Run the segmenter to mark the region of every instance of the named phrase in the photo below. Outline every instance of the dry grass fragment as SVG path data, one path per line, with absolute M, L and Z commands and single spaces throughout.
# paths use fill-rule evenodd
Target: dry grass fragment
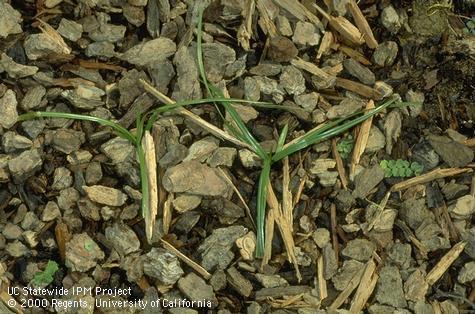
M 238 30 L 237 37 L 239 45 L 246 51 L 250 50 L 250 40 L 252 36 L 252 19 L 254 15 L 256 5 L 255 4 L 255 0 L 247 0 L 246 4 L 242 13 L 244 19 Z
M 339 175 L 342 185 L 342 187 L 346 190 L 347 190 L 348 182 L 346 175 L 345 167 L 344 166 L 343 161 L 338 151 L 337 146 L 336 139 L 332 139 L 332 153 L 334 158 L 336 162 L 337 171 Z
M 148 203 L 149 210 L 144 213 L 145 226 L 146 236 L 150 244 L 153 234 L 153 230 L 155 223 L 156 217 L 158 210 L 158 191 L 157 168 L 156 154 L 155 149 L 155 145 L 152 136 L 149 131 L 145 131 L 142 140 L 142 146 L 144 150 L 145 158 L 145 162 L 147 170 L 147 177 L 149 189 L 148 200 L 143 200 Z
M 365 268 L 363 268 L 356 272 L 353 277 L 350 281 L 347 286 L 337 297 L 329 307 L 328 309 L 333 310 L 335 310 L 339 308 L 351 294 L 356 288 L 360 282 L 363 274 L 365 270 Z
M 355 60 L 364 65 L 369 66 L 372 64 L 369 60 L 365 58 L 365 56 L 358 51 L 355 50 L 347 46 L 343 45 L 339 45 L 338 49 L 351 58 Z
M 367 263 L 359 285 L 351 303 L 350 313 L 358 313 L 363 310 L 363 309 L 370 297 L 374 290 L 377 281 L 379 277 L 376 271 L 376 264 L 372 258 Z
M 333 202 L 330 207 L 330 212 L 331 228 L 331 232 L 333 249 L 335 253 L 335 258 L 337 266 L 339 263 L 339 250 L 338 233 L 337 229 L 336 210 L 336 206 Z
M 347 6 L 355 22 L 355 23 L 359 30 L 363 35 L 364 40 L 369 48 L 374 49 L 378 47 L 378 43 L 374 36 L 372 30 L 360 9 L 354 0 L 350 0 Z
M 323 54 L 327 53 L 330 49 L 331 47 L 334 43 L 334 37 L 331 31 L 325 31 L 325 32 L 322 38 L 319 48 L 317 52 L 316 59 L 319 60 Z
M 302 4 L 298 1 L 292 0 L 274 0 L 275 3 L 295 17 L 300 21 L 304 21 L 308 20 L 313 23 L 322 31 L 324 30 L 323 24 L 318 17 L 311 12 Z
M 360 83 L 351 80 L 340 78 L 336 78 L 336 86 L 347 90 L 369 99 L 380 100 L 382 97 L 381 93 L 377 90 Z
M 317 275 L 318 289 L 320 302 L 327 298 L 328 294 L 327 289 L 327 285 L 326 281 L 324 277 L 324 264 L 323 255 L 320 254 L 317 260 Z
M 354 147 L 351 161 L 350 166 L 350 177 L 354 176 L 356 166 L 359 164 L 360 159 L 364 152 L 367 144 L 372 123 L 373 117 L 370 117 L 362 123 L 359 129 L 358 135 L 357 135 Z M 366 109 L 370 110 L 375 108 L 374 103 L 371 99 L 367 104 Z
M 435 180 L 447 177 L 455 176 L 463 173 L 472 172 L 473 170 L 469 168 L 447 168 L 445 169 L 436 169 L 424 174 L 404 181 L 396 184 L 392 186 L 391 191 L 394 192 L 400 191 L 414 186 L 419 184 L 423 184 Z
M 433 285 L 447 270 L 452 264 L 459 256 L 464 249 L 467 243 L 462 241 L 454 245 L 439 261 L 429 272 L 426 276 L 426 281 L 429 285 Z

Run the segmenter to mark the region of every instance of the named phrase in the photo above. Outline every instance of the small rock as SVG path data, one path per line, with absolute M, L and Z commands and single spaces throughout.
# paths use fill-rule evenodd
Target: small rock
M 364 264 L 360 262 L 353 260 L 344 261 L 343 265 L 338 271 L 332 278 L 333 284 L 336 290 L 342 291 L 346 288 L 354 276 L 364 268 Z M 401 284 L 401 291 L 402 289 L 402 282 Z
M 276 25 L 277 29 L 282 36 L 292 36 L 293 32 L 289 21 L 286 16 L 279 14 L 276 18 Z
M 380 272 L 380 276 L 377 283 L 376 294 L 375 296 L 377 301 L 381 303 L 399 308 L 403 308 L 407 306 L 406 301 L 404 297 L 403 286 L 401 276 L 399 271 L 397 267 L 393 266 L 384 266 Z
M 210 283 L 213 288 L 214 291 L 218 291 L 222 290 L 227 287 L 225 286 L 227 285 L 226 274 L 224 271 L 225 270 L 219 270 L 215 271 L 210 280 Z
M 136 6 L 143 7 L 147 5 L 148 0 L 128 0 L 127 2 L 131 5 Z
M 88 162 L 92 159 L 92 155 L 89 151 L 85 150 L 76 150 L 67 156 L 66 158 L 69 163 L 74 166 L 80 165 L 84 164 Z
M 308 22 L 304 22 L 298 21 L 295 28 L 292 40 L 296 45 L 301 46 L 315 46 L 319 44 L 321 36 L 316 26 L 312 23 Z
M 380 131 L 378 127 L 374 125 L 372 125 L 370 129 L 369 136 L 367 142 L 367 144 L 365 150 L 366 153 L 374 153 L 384 148 L 385 146 L 385 138 L 384 134 Z
M 69 268 L 73 271 L 77 271 L 83 273 L 96 266 L 97 265 L 97 261 L 103 259 L 105 255 L 98 245 L 85 232 L 80 234 L 75 234 L 72 238 L 66 245 L 65 262 L 65 266 Z
M 3 228 L 2 235 L 8 240 L 14 240 L 19 238 L 23 232 L 22 227 L 21 229 L 18 225 L 10 223 L 7 223 Z
M 249 297 L 253 289 L 253 287 L 250 281 L 246 278 L 233 267 L 232 267 L 227 270 L 227 280 L 230 286 L 242 296 L 245 297 Z
M 11 58 L 7 55 L 4 53 L 1 54 L 0 63 L 0 73 L 4 71 L 6 71 L 10 77 L 15 79 L 30 76 L 38 72 L 38 67 L 34 66 L 28 66 L 21 64 L 17 63 Z
M 115 250 L 122 256 L 138 251 L 140 247 L 140 242 L 137 236 L 133 230 L 127 225 L 122 223 L 116 223 L 111 227 L 107 227 L 105 230 L 105 235 L 106 239 L 110 242 Z
M 240 149 L 238 153 L 241 163 L 244 167 L 248 169 L 255 168 L 261 166 L 262 162 L 258 155 L 255 153 L 247 149 Z
M 6 253 L 15 258 L 16 258 L 29 254 L 30 252 L 28 248 L 18 240 L 14 240 L 16 241 L 7 244 L 5 250 Z
M 315 92 L 310 93 L 298 95 L 295 96 L 295 103 L 300 106 L 307 112 L 311 112 L 314 110 L 318 103 L 319 98 L 319 94 Z
M 43 210 L 41 218 L 42 221 L 46 222 L 54 220 L 62 215 L 59 208 L 55 201 L 49 201 Z
M 226 70 L 226 67 L 236 61 L 236 54 L 234 50 L 228 46 L 218 42 L 213 43 L 205 43 L 202 45 L 203 55 L 203 59 L 205 67 L 205 72 L 208 78 L 211 82 L 216 83 L 222 80 Z
M 46 8 L 52 8 L 58 5 L 62 2 L 64 1 L 62 0 L 45 0 L 44 4 Z
M 361 110 L 365 104 L 362 101 L 350 98 L 345 98 L 345 99 L 341 101 L 338 105 L 334 106 L 333 106 L 328 110 L 326 114 L 328 119 L 335 119 L 347 116 L 352 114 Z
M 78 201 L 77 203 L 79 211 L 84 218 L 89 219 L 95 221 L 100 221 L 101 219 L 100 212 L 100 208 L 99 206 L 88 199 L 84 198 L 79 200 Z
M 32 34 L 27 37 L 24 43 L 24 47 L 27 57 L 31 60 L 35 60 L 45 58 L 49 55 L 54 54 L 70 54 L 71 50 L 64 42 L 60 43 L 56 40 L 55 40 L 50 36 L 45 33 L 41 33 L 39 34 Z
M 80 24 L 76 22 L 66 19 L 62 18 L 59 25 L 57 30 L 59 34 L 63 36 L 65 38 L 70 40 L 74 42 L 81 38 L 83 30 L 83 26 Z
M 280 63 L 268 62 L 264 61 L 253 67 L 249 69 L 249 73 L 255 75 L 266 76 L 264 77 L 271 76 L 275 76 L 281 73 L 282 69 L 282 65 Z M 251 78 L 253 77 L 248 77 Z
M 347 6 L 350 1 L 348 0 L 331 0 L 332 8 L 337 12 L 339 16 L 345 16 L 347 12 Z
M 460 184 L 458 184 L 454 182 L 449 182 L 442 187 L 442 192 L 446 198 L 448 200 L 452 200 L 460 197 L 467 194 L 470 188 L 466 185 Z
M 182 213 L 192 210 L 196 208 L 200 205 L 202 198 L 201 196 L 188 194 L 182 194 L 174 199 L 172 203 L 174 207 L 177 212 Z
M 254 259 L 254 254 L 256 246 L 256 237 L 253 231 L 250 231 L 244 236 L 236 240 L 236 244 L 243 259 L 248 261 Z
M 213 137 L 209 136 L 207 137 L 195 142 L 189 147 L 188 151 L 188 155 L 184 158 L 184 162 L 188 161 L 195 160 L 202 162 L 209 158 L 212 153 L 218 148 L 219 144 L 219 140 Z
M 127 200 L 127 196 L 119 190 L 112 188 L 104 186 L 98 185 L 92 186 L 81 186 L 89 198 L 93 201 L 97 203 L 106 205 L 111 206 L 122 206 L 125 202 Z
M 261 93 L 265 96 L 269 96 L 264 98 L 272 98 L 273 101 L 278 104 L 282 102 L 284 99 L 285 91 L 281 85 L 275 80 L 271 79 L 267 77 L 259 76 L 254 77 L 254 78 L 257 83 L 258 88 L 260 92 Z M 246 91 L 246 85 L 245 87 L 245 93 Z
M 177 193 L 178 192 L 186 192 L 192 194 L 207 196 L 227 195 L 230 188 L 227 182 L 219 174 L 215 168 L 211 168 L 196 161 L 188 161 L 167 169 L 163 177 L 162 183 L 165 189 L 169 192 Z
M 389 5 L 383 9 L 381 13 L 381 24 L 389 31 L 394 34 L 398 32 L 402 25 L 398 14 L 392 5 Z
M 397 56 L 398 50 L 398 46 L 396 42 L 392 41 L 385 41 L 387 42 L 380 43 L 376 49 L 375 50 L 372 56 L 372 61 L 376 64 L 381 67 L 384 67 L 391 66 L 394 62 Z
M 466 195 L 464 196 L 459 198 L 454 206 L 450 206 L 448 210 L 451 216 L 456 219 L 467 219 L 471 217 L 474 212 L 475 214 L 475 197 L 474 197 L 470 195 Z
M 446 300 L 442 302 L 441 301 L 440 306 L 441 312 L 445 314 L 458 314 L 460 313 L 457 306 L 452 302 L 448 300 Z
M 1 0 L 0 5 L 0 37 L 5 38 L 11 34 L 17 34 L 22 33 L 21 23 L 22 19 L 21 14 L 17 11 L 7 2 Z
M 233 259 L 234 255 L 231 250 L 232 247 L 235 241 L 247 233 L 247 229 L 242 226 L 237 225 L 224 228 L 214 229 L 211 235 L 204 240 L 198 248 L 198 251 L 201 255 L 202 261 L 201 265 L 206 269 L 210 271 L 216 267 L 219 269 L 225 269 Z
M 408 90 L 405 96 L 407 102 L 418 103 L 416 104 L 411 104 L 407 107 L 409 107 L 410 114 L 412 117 L 416 117 L 421 113 L 423 109 L 423 105 L 425 98 L 424 93 L 422 92 L 413 91 L 411 88 L 410 90 Z
M 101 98 L 106 93 L 100 89 L 93 86 L 88 86 L 80 84 L 73 90 L 64 90 L 60 95 L 74 106 L 80 109 L 92 110 L 103 105 Z
M 102 172 L 102 168 L 100 162 L 91 162 L 86 169 L 85 177 L 85 181 L 87 185 L 94 185 L 98 183 L 102 178 L 103 174 Z
M 66 211 L 70 209 L 74 206 L 75 206 L 77 201 L 78 201 L 80 196 L 78 191 L 72 187 L 61 190 L 59 196 L 57 197 L 57 201 L 58 205 L 62 210 Z
M 12 90 L 8 89 L 3 95 L 0 99 L 0 126 L 7 129 L 11 128 L 17 121 L 18 117 L 17 106 L 17 102 L 15 94 Z
M 337 264 L 335 252 L 332 247 L 330 243 L 329 243 L 323 248 L 322 253 L 324 264 L 323 274 L 325 279 L 328 280 L 332 278 L 336 273 L 338 269 L 338 264 Z
M 391 85 L 387 84 L 386 82 L 380 81 L 376 81 L 373 87 L 373 88 L 377 90 L 383 99 L 389 97 L 394 94 L 394 91 Z
M 313 239 L 319 248 L 322 248 L 326 246 L 330 241 L 330 233 L 327 229 L 323 228 L 317 228 L 313 233 L 312 235 Z
M 132 5 L 127 4 L 123 4 L 122 7 L 124 17 L 126 18 L 128 22 L 136 27 L 140 27 L 145 21 L 145 13 L 143 9 L 143 8 Z
M 425 297 L 428 290 L 429 286 L 425 279 L 426 275 L 421 269 L 416 269 L 408 278 L 404 284 L 405 298 L 410 301 L 416 302 L 425 300 Z
M 167 151 L 158 162 L 161 167 L 164 168 L 169 168 L 178 164 L 188 155 L 188 148 L 184 145 L 178 143 L 176 144 L 171 144 L 167 147 Z
M 139 71 L 136 69 L 132 69 L 132 70 L 125 72 L 122 77 L 119 81 L 118 85 L 120 96 L 119 103 L 121 107 L 127 107 L 139 96 L 143 93 L 143 89 L 139 81 L 140 79 L 147 80 L 148 78 L 144 71 Z
M 118 25 L 108 24 L 103 20 L 99 22 L 99 26 L 91 30 L 88 29 L 87 23 L 83 23 L 83 30 L 88 33 L 89 37 L 94 41 L 99 42 L 104 42 L 113 43 L 122 40 L 126 31 L 126 27 L 122 25 Z M 103 14 L 101 14 L 101 20 Z
M 450 128 L 446 130 L 447 135 L 453 140 L 457 142 L 464 142 L 466 139 L 467 141 L 467 136 L 464 135 Z M 423 99 L 423 95 L 421 92 L 419 95 L 419 99 Z M 422 95 L 422 96 L 420 95 L 421 93 Z
M 329 187 L 335 185 L 338 175 L 338 171 L 330 171 L 327 169 L 333 169 L 336 165 L 336 161 L 332 159 L 318 159 L 313 162 L 312 166 L 309 170 L 310 173 L 317 176 L 321 185 L 325 187 Z
M 442 159 L 451 167 L 464 167 L 468 164 L 473 161 L 474 157 L 474 152 L 468 147 L 462 144 L 452 140 L 444 136 L 430 135 L 428 138 L 429 142 L 433 148 Z M 458 154 L 454 154 L 455 151 Z
M 81 145 L 85 142 L 85 135 L 83 132 L 70 129 L 60 129 L 56 131 L 53 136 L 52 144 L 55 149 L 64 153 L 69 154 L 79 149 Z
M 430 144 L 426 142 L 423 142 L 415 145 L 412 151 L 412 157 L 413 161 L 417 162 L 423 166 L 424 171 L 430 171 L 438 165 L 440 160 L 439 157 Z
M 22 122 L 21 125 L 22 128 L 26 134 L 30 139 L 35 139 L 38 135 L 42 133 L 46 125 L 45 121 L 41 120 L 37 119 L 39 120 L 31 120 Z
M 234 161 L 237 154 L 237 150 L 235 148 L 229 147 L 218 147 L 212 154 L 208 159 L 207 162 L 211 167 L 216 167 L 221 166 L 232 167 Z
M 3 148 L 6 153 L 11 153 L 16 151 L 28 149 L 32 147 L 33 143 L 31 140 L 23 136 L 19 135 L 14 132 L 10 131 L 8 131 L 3 135 L 2 140 L 2 142 Z
M 463 284 L 475 280 L 475 261 L 472 261 L 465 264 L 460 271 L 458 275 L 458 281 Z
M 354 181 L 355 183 L 355 188 L 352 194 L 357 198 L 363 198 L 367 196 L 384 178 L 384 172 L 379 165 L 375 165 L 370 168 L 367 168 L 363 170 L 356 176 Z
M 393 307 L 379 304 L 375 303 L 377 304 L 373 304 L 368 308 L 368 312 L 371 314 L 391 314 L 398 313 L 394 310 L 397 310 Z M 432 312 L 430 313 L 432 314 Z
M 298 54 L 298 50 L 294 44 L 291 40 L 283 36 L 275 36 L 270 39 L 269 43 L 268 56 L 272 61 L 279 62 L 288 62 L 295 58 Z
M 362 262 L 370 259 L 373 253 L 376 249 L 376 245 L 373 243 L 365 239 L 360 239 L 356 238 L 358 239 L 351 240 L 347 243 L 346 247 L 342 250 L 342 255 Z
M 168 285 L 172 285 L 176 283 L 181 277 L 184 273 L 181 267 L 178 259 L 176 256 L 161 248 L 152 248 L 150 252 L 146 254 L 146 258 L 144 262 L 144 274 L 151 277 L 159 279 L 162 283 Z
M 155 87 L 161 92 L 167 95 L 169 90 L 168 87 L 169 83 L 170 85 L 171 80 L 175 78 L 175 70 L 173 65 L 169 60 L 164 60 L 164 61 L 157 63 L 150 64 L 147 68 L 149 74 L 153 82 Z M 180 100 L 180 98 L 185 96 L 176 96 L 172 94 L 172 98 L 176 100 Z M 180 75 L 178 75 L 178 80 L 180 79 Z M 181 75 L 182 77 L 186 77 L 186 75 Z M 186 99 L 191 99 L 190 97 Z
M 33 109 L 40 107 L 44 105 L 43 98 L 46 94 L 46 88 L 40 85 L 38 85 L 28 90 L 25 95 L 21 102 L 21 107 L 27 111 Z
M 53 183 L 51 187 L 54 190 L 60 191 L 71 186 L 73 181 L 72 175 L 70 170 L 64 167 L 60 167 L 55 169 L 54 174 L 54 178 Z
M 198 99 L 202 98 L 202 94 L 199 79 L 198 67 L 197 66 L 194 55 L 194 48 L 182 46 L 177 52 L 174 57 L 174 63 L 177 69 L 177 82 L 174 87 L 172 98 L 178 101 L 185 100 Z
M 257 273 L 256 272 L 255 276 L 258 281 L 266 288 L 282 287 L 289 286 L 289 284 L 285 279 L 278 275 L 269 275 Z
M 86 56 L 91 57 L 104 57 L 109 58 L 116 57 L 117 53 L 115 52 L 115 48 L 113 43 L 107 42 L 103 41 L 105 42 L 94 42 L 89 44 L 86 48 L 85 52 Z
M 305 92 L 306 89 L 305 84 L 305 80 L 300 70 L 293 66 L 285 66 L 280 77 L 280 84 L 289 95 L 299 95 Z
M 176 51 L 176 46 L 174 42 L 167 38 L 157 38 L 144 43 L 139 44 L 131 48 L 119 57 L 121 59 L 130 63 L 137 66 L 144 66 L 159 62 L 163 62 L 167 58 L 173 55 Z
M 191 272 L 186 276 L 180 279 L 177 285 L 179 290 L 188 298 L 193 301 L 201 301 L 205 300 L 208 301 L 212 301 L 213 307 L 217 305 L 217 300 L 212 287 L 206 283 L 203 279 L 195 274 L 196 273 Z
M 361 82 L 364 84 L 369 85 L 373 85 L 375 82 L 375 76 L 373 72 L 353 59 L 350 58 L 343 61 L 343 65 L 345 70 L 352 76 L 356 78 Z
M 38 150 L 32 149 L 33 150 L 24 151 L 18 156 L 9 160 L 8 163 L 8 167 L 14 179 L 17 183 L 21 182 L 32 175 L 41 168 L 43 162 L 40 154 Z
M 38 231 L 42 228 L 43 228 L 45 224 L 41 221 L 39 219 L 34 212 L 28 211 L 25 215 L 21 223 L 21 227 L 25 230 L 31 230 Z

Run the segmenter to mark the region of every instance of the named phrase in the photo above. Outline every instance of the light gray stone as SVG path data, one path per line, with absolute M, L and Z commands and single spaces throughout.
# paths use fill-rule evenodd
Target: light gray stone
M 403 286 L 401 276 L 399 271 L 397 267 L 393 266 L 384 266 L 380 272 L 380 276 L 377 283 L 376 294 L 375 296 L 377 301 L 381 303 L 399 308 L 403 308 L 407 306 L 407 303 L 404 297 Z
M 146 254 L 146 257 L 144 263 L 144 274 L 150 276 L 159 280 L 164 284 L 168 285 L 172 285 L 176 283 L 182 276 L 184 272 L 177 257 L 164 249 L 160 248 L 152 248 L 150 252 Z
M 70 40 L 74 42 L 81 38 L 83 30 L 83 26 L 77 22 L 62 18 L 59 25 L 57 30 L 60 35 L 61 35 L 65 38 Z
M 7 129 L 11 128 L 17 121 L 18 117 L 17 106 L 17 102 L 15 93 L 9 89 L 5 93 L 0 99 L 0 126 Z
M 176 51 L 176 44 L 168 38 L 157 38 L 144 43 L 139 44 L 131 48 L 119 57 L 121 59 L 130 63 L 137 66 L 145 66 L 159 62 L 163 62 L 167 58 L 173 55 Z
M 26 151 L 22 152 L 19 156 L 13 158 L 8 161 L 8 167 L 13 177 L 15 182 L 19 183 L 23 181 L 32 175 L 41 168 L 43 162 L 41 156 L 40 152 L 36 149 Z
M 85 192 L 89 198 L 93 201 L 97 203 L 106 205 L 111 206 L 122 206 L 127 199 L 127 195 L 117 189 L 109 187 L 98 185 L 92 186 L 84 186 L 82 187 Z
M 6 71 L 10 77 L 15 79 L 30 76 L 38 72 L 38 67 L 34 66 L 29 66 L 17 63 L 10 57 L 2 52 L 0 60 L 0 73 Z
M 5 38 L 11 34 L 18 34 L 22 32 L 21 24 L 22 20 L 21 14 L 12 7 L 8 2 L 4 1 L 0 1 L 0 37 Z

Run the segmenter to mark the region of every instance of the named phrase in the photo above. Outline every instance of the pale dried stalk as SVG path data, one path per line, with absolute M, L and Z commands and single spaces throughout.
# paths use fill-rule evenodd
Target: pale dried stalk
M 373 116 L 371 116 L 361 124 L 355 143 L 353 150 L 352 159 L 350 165 L 350 178 L 354 175 L 356 167 L 359 163 L 361 157 L 365 150 L 369 136 L 372 124 Z M 366 107 L 367 111 L 375 108 L 373 100 L 369 100 Z
M 473 170 L 469 168 L 448 168 L 444 169 L 436 169 L 432 171 L 427 173 L 407 180 L 396 184 L 392 186 L 391 191 L 395 192 L 400 191 L 419 184 L 424 184 L 431 181 L 447 177 L 454 176 L 458 175 L 463 173 L 472 172 Z
M 362 276 L 360 283 L 352 301 L 350 309 L 350 313 L 360 313 L 363 309 L 368 300 L 373 292 L 377 281 L 379 277 L 376 271 L 376 264 L 373 259 L 370 259 L 366 265 L 365 270 Z
M 211 278 L 211 274 L 205 269 L 200 265 L 192 260 L 182 253 L 172 245 L 166 241 L 162 239 L 160 240 L 164 248 L 168 250 L 174 254 L 194 270 L 199 274 L 205 279 L 208 280 Z
M 332 139 L 332 153 L 335 160 L 336 161 L 337 171 L 339 175 L 344 190 L 347 190 L 348 181 L 346 177 L 346 173 L 344 165 L 341 157 L 339 153 L 337 148 L 336 139 Z
M 171 205 L 173 201 L 174 197 L 173 193 L 169 193 L 167 198 L 163 205 L 163 209 L 162 207 L 163 213 L 163 230 L 164 234 L 168 234 L 171 223 L 172 217 L 172 210 Z
M 149 188 L 148 195 L 148 200 L 144 200 L 148 205 L 148 210 L 144 214 L 146 236 L 149 243 L 151 243 L 157 212 L 158 214 L 158 193 L 157 168 L 156 154 L 154 142 L 152 137 L 149 131 L 145 131 L 142 140 L 142 146 L 144 151 L 145 159 L 145 163 L 147 170 L 147 179 Z
M 255 10 L 255 0 L 247 0 L 243 14 L 244 20 L 238 30 L 237 36 L 238 42 L 243 49 L 247 51 L 250 50 L 250 40 L 252 36 L 252 18 L 254 14 Z
M 297 57 L 297 58 L 291 60 L 291 64 L 298 68 L 306 71 L 316 76 L 320 81 L 331 82 L 333 79 L 331 75 L 330 75 L 325 71 L 321 69 L 316 65 L 310 62 L 309 62 Z
M 377 90 L 360 83 L 351 80 L 340 78 L 336 78 L 336 86 L 353 92 L 366 98 L 370 99 L 374 99 L 378 100 L 382 98 L 382 97 L 381 93 Z
M 372 64 L 368 59 L 366 59 L 364 55 L 357 51 L 349 47 L 344 45 L 340 45 L 338 48 L 338 49 L 351 58 L 354 59 L 360 63 L 368 66 Z
M 426 281 L 429 285 L 433 285 L 447 270 L 451 265 L 459 256 L 464 249 L 467 243 L 463 241 L 454 245 L 439 261 L 429 272 L 426 276 Z
M 317 279 L 318 285 L 319 297 L 320 301 L 322 301 L 327 298 L 328 294 L 327 289 L 327 285 L 326 281 L 324 277 L 324 264 L 323 255 L 320 254 L 317 260 Z
M 471 138 L 466 140 L 462 143 L 465 145 L 472 148 L 475 148 L 475 138 Z
M 293 233 L 293 213 L 292 198 L 292 194 L 289 188 L 290 182 L 290 178 L 289 161 L 287 156 L 283 160 L 283 178 L 282 182 L 283 186 L 282 198 L 283 214 L 287 221 L 290 228 L 290 232 Z
M 332 32 L 330 31 L 325 31 L 324 35 L 323 36 L 317 53 L 316 58 L 318 60 L 320 59 L 322 55 L 328 51 L 334 42 L 334 38 Z
M 51 38 L 61 49 L 60 53 L 65 54 L 70 54 L 72 50 L 71 49 L 65 42 L 62 37 L 55 29 L 45 22 L 40 19 L 37 19 L 41 25 L 39 27 L 42 32 L 47 36 Z
M 186 109 L 182 107 L 173 110 L 176 112 L 188 118 L 212 134 L 222 139 L 226 140 L 239 146 L 247 148 L 252 150 L 252 147 L 246 143 L 241 141 L 233 136 L 227 133 L 198 116 Z M 151 85 L 143 79 L 139 79 L 139 80 L 146 90 L 154 96 L 160 101 L 168 105 L 177 103 L 156 89 Z
M 323 25 L 318 17 L 311 12 L 303 5 L 299 1 L 291 0 L 274 0 L 275 3 L 287 11 L 296 18 L 301 21 L 306 21 L 307 19 L 311 22 L 315 24 L 321 31 L 325 31 Z
M 352 15 L 356 25 L 361 32 L 366 43 L 369 48 L 374 49 L 378 47 L 378 43 L 374 36 L 372 30 L 360 9 L 354 0 L 350 0 L 350 2 L 346 5 Z
M 339 308 L 351 294 L 353 291 L 358 285 L 362 277 L 364 270 L 365 269 L 360 269 L 353 277 L 347 285 L 347 286 L 337 297 L 329 307 L 330 310 L 335 310 Z

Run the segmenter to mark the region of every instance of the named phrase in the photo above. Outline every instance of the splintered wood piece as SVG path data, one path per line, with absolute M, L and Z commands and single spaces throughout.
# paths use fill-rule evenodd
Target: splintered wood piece
M 171 244 L 163 239 L 160 240 L 164 248 L 174 254 L 199 274 L 205 279 L 208 280 L 211 278 L 211 274 L 199 264 L 189 258 L 177 249 Z
M 336 17 L 330 15 L 317 5 L 313 3 L 313 5 L 329 22 L 330 26 L 334 29 L 345 39 L 356 45 L 360 45 L 364 43 L 363 35 L 360 32 L 356 26 L 355 26 L 349 21 L 345 18 L 340 16 Z
M 381 93 L 377 90 L 360 83 L 351 80 L 340 78 L 336 78 L 336 86 L 350 91 L 369 99 L 373 99 L 378 100 L 382 98 L 382 97 Z
M 252 150 L 252 147 L 248 144 L 242 141 L 227 133 L 203 119 L 197 115 L 186 109 L 182 107 L 175 109 L 174 111 L 184 116 L 200 126 L 212 134 L 222 139 L 226 140 L 239 146 L 247 148 Z M 175 104 L 175 101 L 171 99 L 159 91 L 143 79 L 139 79 L 145 90 L 150 93 L 160 101 L 168 105 Z
M 336 161 L 337 170 L 343 187 L 346 191 L 347 189 L 348 181 L 346 177 L 346 173 L 344 165 L 341 157 L 339 153 L 337 148 L 336 139 L 332 139 L 332 152 L 333 156 Z
M 266 34 L 270 37 L 274 37 L 278 35 L 277 29 L 274 23 L 270 17 L 266 6 L 264 2 L 263 1 L 265 0 L 257 0 L 257 7 L 259 14 L 261 18 L 260 21 L 260 25 Z
M 356 273 L 347 285 L 347 286 L 337 297 L 329 307 L 329 309 L 334 310 L 338 309 L 340 307 L 356 288 L 360 282 L 364 271 L 366 269 L 362 268 Z
M 63 222 L 58 222 L 55 227 L 55 234 L 56 242 L 58 246 L 58 250 L 62 261 L 66 260 L 65 259 L 65 251 L 66 243 L 70 241 L 71 237 L 71 235 L 69 232 L 67 225 Z
M 317 260 L 317 273 L 318 289 L 320 302 L 327 298 L 328 294 L 327 289 L 327 285 L 326 281 L 324 277 L 324 264 L 323 255 L 320 254 Z
M 349 47 L 344 45 L 340 45 L 338 48 L 338 49 L 351 58 L 355 60 L 364 65 L 366 65 L 368 66 L 373 64 L 367 59 L 366 59 L 364 55 L 357 51 Z
M 426 282 L 430 285 L 432 285 L 440 279 L 440 278 L 447 270 L 452 264 L 459 256 L 464 249 L 467 243 L 462 241 L 453 246 L 439 261 L 429 272 L 426 276 Z
M 367 263 L 359 285 L 352 301 L 350 309 L 350 313 L 360 313 L 363 309 L 370 297 L 374 290 L 377 281 L 379 277 L 376 271 L 376 264 L 372 258 Z
M 363 121 L 360 127 L 355 143 L 353 150 L 352 157 L 350 164 L 350 177 L 354 176 L 356 166 L 359 164 L 360 159 L 364 152 L 366 147 L 370 132 L 372 124 L 373 116 L 370 116 L 367 120 Z M 366 107 L 366 110 L 370 110 L 375 108 L 373 100 L 369 100 Z
M 360 9 L 354 0 L 350 0 L 347 6 L 355 22 L 355 23 L 359 30 L 363 35 L 364 40 L 369 48 L 374 49 L 378 47 L 378 43 L 374 36 L 372 30 Z
M 252 36 L 252 19 L 254 15 L 256 5 L 255 4 L 255 0 L 248 0 L 242 13 L 244 19 L 241 25 L 238 30 L 237 37 L 239 45 L 246 51 L 250 50 L 250 40 Z
M 336 209 L 336 206 L 333 202 L 330 207 L 331 230 L 332 238 L 333 249 L 335 253 L 335 258 L 337 266 L 339 263 L 339 247 L 337 231 Z
M 462 143 L 465 145 L 472 148 L 475 148 L 475 138 L 471 138 L 466 140 Z
M 172 206 L 171 206 L 174 199 L 174 197 L 173 193 L 169 193 L 167 198 L 163 205 L 163 230 L 164 234 L 168 234 L 170 228 L 172 217 Z
M 37 19 L 40 25 L 38 26 L 43 33 L 43 34 L 47 36 L 58 45 L 61 49 L 60 53 L 62 54 L 69 55 L 72 51 L 70 47 L 66 44 L 61 35 L 51 26 L 47 23 L 41 20 L 42 19 Z
M 323 54 L 327 53 L 330 49 L 333 43 L 334 43 L 334 39 L 333 35 L 331 31 L 325 31 L 324 35 L 323 36 L 317 53 L 316 58 L 318 61 L 322 56 Z
M 144 214 L 146 236 L 149 243 L 151 243 L 156 217 L 158 210 L 158 194 L 157 167 L 156 155 L 154 142 L 152 137 L 149 131 L 145 131 L 142 140 L 142 146 L 144 151 L 145 157 L 145 163 L 147 171 L 148 189 L 148 200 L 144 200 L 148 205 L 148 209 Z
M 424 184 L 431 181 L 447 177 L 454 176 L 458 175 L 463 173 L 472 172 L 473 170 L 469 168 L 448 168 L 444 169 L 436 169 L 432 171 L 427 173 L 407 180 L 396 184 L 392 186 L 391 191 L 394 192 L 400 191 L 419 184 Z
M 304 21 L 308 20 L 313 23 L 322 31 L 324 31 L 323 25 L 318 17 L 311 12 L 303 5 L 299 1 L 291 0 L 274 0 L 275 3 L 295 17 L 300 21 Z
M 304 60 L 300 58 L 296 58 L 292 60 L 291 59 L 291 64 L 298 68 L 306 71 L 316 76 L 319 80 L 324 82 L 328 82 L 329 88 L 335 82 L 335 78 L 323 70 L 321 69 L 316 65 L 310 62 Z

